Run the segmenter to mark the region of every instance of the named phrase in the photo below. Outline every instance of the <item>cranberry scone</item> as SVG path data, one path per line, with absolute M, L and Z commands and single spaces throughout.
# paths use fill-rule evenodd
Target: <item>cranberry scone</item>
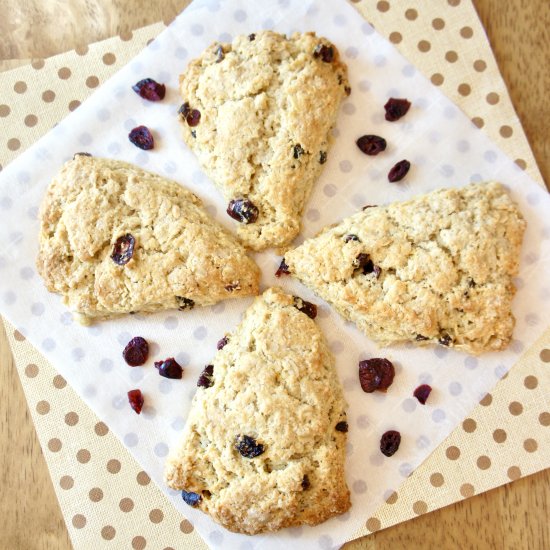
M 180 91 L 184 102 L 179 111 L 184 141 L 196 155 L 206 173 L 220 189 L 228 203 L 227 213 L 239 223 L 238 236 L 247 247 L 256 250 L 287 245 L 299 232 L 302 212 L 307 198 L 326 161 L 333 128 L 341 102 L 351 91 L 347 78 L 347 69 L 334 45 L 312 33 L 295 33 L 290 37 L 270 31 L 263 31 L 245 36 L 237 36 L 231 44 L 214 43 L 197 59 L 192 61 L 180 78 Z
M 37 268 L 49 291 L 62 294 L 65 302 L 81 323 L 133 312 L 147 312 L 175 308 L 183 310 L 198 306 L 213 304 L 224 299 L 257 294 L 259 287 L 259 269 L 236 238 L 208 216 L 199 198 L 179 184 L 124 162 L 78 154 L 66 164 L 48 187 L 40 212 L 41 225 Z
M 356 324 L 366 335 L 384 345 L 408 341 L 421 345 L 433 343 L 456 348 L 475 354 L 505 349 L 510 342 L 515 321 L 511 309 L 515 289 L 512 279 L 518 272 L 521 245 L 526 224 L 520 212 L 502 185 L 491 182 L 469 185 L 459 189 L 438 190 L 405 202 L 398 202 L 384 206 L 368 207 L 286 253 L 282 271 L 288 271 L 333 306 L 342 316 Z
M 181 490 L 185 502 L 200 509 L 229 530 L 247 534 L 254 534 L 303 524 L 315 525 L 350 509 L 350 497 L 344 474 L 345 449 L 348 427 L 346 420 L 346 404 L 336 371 L 334 359 L 320 330 L 312 319 L 316 313 L 316 306 L 272 287 L 257 299 L 246 312 L 241 324 L 218 344 L 219 351 L 200 376 L 181 442 L 173 451 L 166 464 L 165 479 L 170 488 Z

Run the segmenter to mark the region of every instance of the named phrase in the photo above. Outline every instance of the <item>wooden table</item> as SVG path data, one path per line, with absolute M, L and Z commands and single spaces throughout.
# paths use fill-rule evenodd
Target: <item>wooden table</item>
M 372 535 L 349 545 L 352 549 L 449 548 L 541 549 L 550 548 L 550 524 L 548 517 L 550 502 L 550 470 L 542 472 Z M 71 545 L 7 343 L 5 334 L 0 332 L 0 475 L 2 480 L 0 503 L 0 548 L 14 550 L 70 549 Z M 61 3 L 57 0 L 0 0 L 3 16 L 0 20 L 0 68 L 16 66 L 19 60 L 46 57 L 161 20 L 168 21 L 188 4 L 189 0 L 144 1 L 92 0 Z M 488 34 L 505 81 L 547 184 L 550 180 L 548 121 L 550 117 L 550 102 L 546 96 L 550 87 L 548 22 L 550 18 L 550 2 L 546 0 L 473 0 Z

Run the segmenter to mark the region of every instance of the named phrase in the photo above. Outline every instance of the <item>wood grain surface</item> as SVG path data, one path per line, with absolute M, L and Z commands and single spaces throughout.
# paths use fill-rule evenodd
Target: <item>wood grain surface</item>
M 346 545 L 346 549 L 392 550 L 404 548 L 481 549 L 550 549 L 549 499 L 550 469 L 388 529 Z M 71 545 L 27 407 L 25 399 L 4 333 L 0 327 L 0 517 L 0 550 L 69 550 Z M 190 0 L 166 0 L 159 2 L 148 0 L 25 0 L 0 0 L 0 62 L 15 66 L 20 59 L 42 58 L 135 29 L 160 20 L 170 21 Z M 546 0 L 474 0 L 475 6 L 486 29 L 499 65 L 546 182 L 550 181 L 548 122 L 550 118 L 550 103 L 547 99 L 550 82 L 548 63 L 550 56 L 550 2 Z

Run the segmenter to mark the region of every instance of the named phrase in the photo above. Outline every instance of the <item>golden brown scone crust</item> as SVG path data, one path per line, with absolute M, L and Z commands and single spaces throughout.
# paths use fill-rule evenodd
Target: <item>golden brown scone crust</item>
M 294 307 L 294 298 L 272 287 L 254 301 L 237 329 L 227 337 L 229 341 L 214 358 L 213 387 L 199 387 L 193 401 L 181 443 L 172 453 L 166 464 L 165 479 L 170 487 L 202 495 L 198 507 L 231 531 L 252 534 L 305 524 L 315 525 L 350 508 L 350 498 L 344 475 L 346 433 L 334 429 L 338 422 L 345 421 L 346 405 L 334 365 L 333 357 L 320 330 L 312 319 Z M 252 436 L 265 447 L 264 453 L 252 458 L 244 458 L 235 448 L 235 439 L 241 435 Z M 304 484 L 304 475 L 310 482 Z
M 333 44 L 334 60 L 326 62 L 312 54 L 319 44 L 330 45 L 328 41 L 311 33 L 296 33 L 289 37 L 270 31 L 256 32 L 252 41 L 246 36 L 237 36 L 231 44 L 213 44 L 197 59 L 191 62 L 184 74 L 180 76 L 180 90 L 184 102 L 201 113 L 200 124 L 192 127 L 182 120 L 183 136 L 186 143 L 197 156 L 204 170 L 220 189 L 227 200 L 247 197 L 260 211 L 255 223 L 238 225 L 238 236 L 246 246 L 255 250 L 287 245 L 299 232 L 302 212 L 313 185 L 322 169 L 330 143 L 330 132 L 335 123 L 340 103 L 349 91 L 346 68 Z
M 354 323 L 368 336 L 384 345 L 407 341 L 417 344 L 438 343 L 476 354 L 505 349 L 511 340 L 514 324 L 511 306 L 515 290 L 512 279 L 518 272 L 521 245 L 526 223 L 502 185 L 492 182 L 469 185 L 460 189 L 439 190 L 411 200 L 378 207 L 370 207 L 325 230 L 319 235 L 286 254 L 285 260 L 292 274 L 328 302 L 343 316 Z M 373 265 L 382 269 L 378 278 L 374 271 L 366 275 L 353 264 L 359 254 L 368 254 Z M 355 235 L 359 240 L 346 239 L 346 235 Z
M 74 159 L 66 163 L 47 189 L 40 213 L 41 227 L 37 267 L 49 291 L 62 294 L 66 303 L 82 322 L 133 312 L 147 312 L 182 307 L 184 297 L 198 305 L 212 304 L 224 299 L 258 293 L 259 270 L 238 241 L 207 215 L 198 197 L 178 184 L 124 162 L 81 155 L 76 155 Z M 117 265 L 111 258 L 114 244 L 119 237 L 128 233 L 135 238 L 134 256 L 126 265 Z

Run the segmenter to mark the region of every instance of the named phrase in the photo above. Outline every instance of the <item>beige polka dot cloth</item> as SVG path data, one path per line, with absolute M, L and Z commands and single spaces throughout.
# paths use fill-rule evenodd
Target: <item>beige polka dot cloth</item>
M 73 543 L 76 548 L 198 549 L 207 547 L 189 522 L 181 517 L 121 444 L 95 416 L 55 370 L 11 325 L 5 325 L 22 383 Z M 543 389 L 550 386 L 550 329 L 548 330 L 436 451 L 397 490 L 386 496 L 386 502 L 353 538 L 363 536 L 550 466 L 550 401 Z M 420 3 L 409 0 L 364 0 L 354 4 L 364 17 L 467 113 L 533 179 L 543 185 L 541 177 L 498 70 L 484 32 L 469 0 L 426 0 Z M 2 73 L 0 84 L 0 115 L 3 131 L 0 140 L 0 169 L 24 150 L 72 110 L 165 27 L 160 23 L 149 27 L 46 60 L 33 60 L 31 64 Z

